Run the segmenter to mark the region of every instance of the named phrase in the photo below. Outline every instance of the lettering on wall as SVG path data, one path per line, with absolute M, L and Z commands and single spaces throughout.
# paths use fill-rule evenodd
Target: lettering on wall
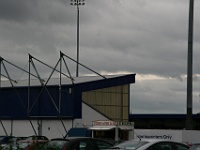
M 172 140 L 172 135 L 138 135 L 139 138 L 144 139 L 144 138 L 147 139 L 159 139 Z

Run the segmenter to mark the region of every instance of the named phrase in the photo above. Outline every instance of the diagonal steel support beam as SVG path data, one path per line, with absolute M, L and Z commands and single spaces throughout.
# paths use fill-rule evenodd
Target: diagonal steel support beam
M 86 66 L 76 61 L 70 57 L 66 55 L 63 53 L 62 54 L 62 55 L 77 63 L 83 67 L 87 69 L 100 76 L 105 79 L 106 79 L 106 77 L 93 70 Z
M 35 101 L 32 106 L 30 110 L 28 111 L 31 112 L 37 101 L 38 101 L 41 94 L 44 89 L 45 89 L 50 97 L 51 100 L 55 107 L 58 112 L 59 112 L 59 110 L 54 101 L 54 100 L 46 87 L 47 84 L 54 72 L 56 67 L 58 66 L 59 60 L 56 65 L 53 69 L 48 79 L 44 85 L 43 83 L 43 86 Z
M 55 68 L 51 67 L 53 66 L 48 65 L 45 63 L 34 57 L 29 54 L 30 56 L 30 58 L 31 56 L 33 60 L 34 59 L 41 63 L 42 64 L 56 71 L 69 78 L 72 80 L 74 80 L 74 79 L 65 74 L 61 72 Z

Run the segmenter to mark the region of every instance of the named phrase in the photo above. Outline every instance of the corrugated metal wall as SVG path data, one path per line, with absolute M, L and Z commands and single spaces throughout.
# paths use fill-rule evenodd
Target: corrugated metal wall
M 129 107 L 129 85 L 120 85 L 122 86 L 117 86 L 106 88 L 95 90 L 84 92 L 82 94 L 82 100 L 93 108 L 100 112 L 112 120 L 117 121 L 128 121 Z

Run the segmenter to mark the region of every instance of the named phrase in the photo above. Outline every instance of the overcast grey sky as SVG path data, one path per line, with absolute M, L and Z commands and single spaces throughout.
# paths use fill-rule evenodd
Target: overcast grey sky
M 186 113 L 187 63 L 188 24 L 189 4 L 189 0 L 86 0 L 85 5 L 80 7 L 80 62 L 100 73 L 109 74 L 136 73 L 136 83 L 131 85 L 131 112 L 136 114 L 145 113 Z M 58 60 L 60 51 L 76 60 L 76 45 L 77 11 L 76 7 L 70 5 L 70 0 L 0 0 L 0 56 L 9 61 L 23 67 L 27 65 L 29 53 L 38 59 L 43 61 L 49 65 L 54 66 Z M 193 71 L 194 75 L 193 88 L 193 113 L 200 112 L 200 83 L 199 79 L 200 71 L 200 63 L 199 59 L 200 55 L 200 1 L 196 0 L 194 4 L 194 22 Z M 81 67 L 80 69 L 80 75 L 88 74 Z

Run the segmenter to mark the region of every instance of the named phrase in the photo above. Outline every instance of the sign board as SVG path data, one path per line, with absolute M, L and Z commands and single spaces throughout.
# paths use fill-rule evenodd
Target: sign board
M 122 125 L 129 126 L 134 126 L 134 122 L 120 122 L 114 121 L 106 120 L 104 121 L 93 121 L 92 124 L 94 126 L 124 126 Z

